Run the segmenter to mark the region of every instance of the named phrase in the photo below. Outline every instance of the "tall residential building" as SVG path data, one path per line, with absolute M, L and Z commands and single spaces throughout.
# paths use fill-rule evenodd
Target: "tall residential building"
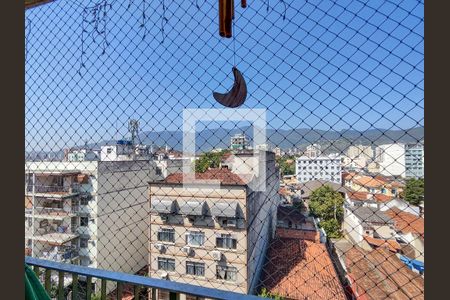
M 424 143 L 418 143 L 416 144 L 411 144 L 405 145 L 405 158 L 406 178 L 424 178 Z
M 248 141 L 246 135 L 243 133 L 239 134 L 235 134 L 235 135 L 231 137 L 231 143 L 230 148 L 233 150 L 243 150 L 248 148 Z
M 356 158 L 361 157 L 365 158 L 366 160 L 370 160 L 373 158 L 374 154 L 373 150 L 371 146 L 357 145 L 352 145 L 350 146 L 349 146 L 346 152 L 346 156 L 352 159 Z
M 367 168 L 368 164 L 372 161 L 373 157 L 373 149 L 369 146 L 357 145 L 349 146 L 343 157 L 343 167 L 347 169 L 356 170 Z
M 25 253 L 34 257 L 129 273 L 135 273 L 147 264 L 148 252 L 148 222 L 147 217 L 149 212 L 147 182 L 163 177 L 156 175 L 156 165 L 151 161 L 93 161 L 65 162 L 27 162 L 25 166 Z M 133 246 L 127 246 L 131 241 Z
M 334 182 L 340 184 L 342 180 L 342 160 L 340 156 L 334 155 L 328 156 L 320 156 L 312 158 L 306 156 L 302 156 L 296 159 L 296 174 L 298 182 L 306 182 L 319 179 Z
M 150 182 L 150 235 L 149 276 L 225 290 L 247 293 L 254 293 L 257 287 L 264 262 L 265 254 L 276 229 L 276 214 L 279 201 L 279 173 L 275 165 L 275 156 L 273 152 L 266 152 L 265 158 L 267 159 L 265 171 L 259 170 L 259 175 L 264 176 L 266 189 L 262 191 L 253 190 L 250 183 L 258 176 L 254 173 L 245 173 L 248 169 L 233 170 L 233 166 L 253 160 L 263 159 L 264 156 L 254 157 L 235 155 L 232 162 L 220 169 L 210 169 L 203 173 L 196 173 L 196 180 L 203 180 L 201 184 L 183 186 L 183 173 L 170 174 L 165 180 Z M 158 299 L 169 299 L 169 292 L 158 291 Z M 217 180 L 220 184 L 211 184 L 204 180 Z
M 380 171 L 381 174 L 387 176 L 399 176 L 404 177 L 406 169 L 405 166 L 405 147 L 403 144 L 399 144 L 387 144 L 378 146 L 375 151 L 375 161 L 378 162 Z

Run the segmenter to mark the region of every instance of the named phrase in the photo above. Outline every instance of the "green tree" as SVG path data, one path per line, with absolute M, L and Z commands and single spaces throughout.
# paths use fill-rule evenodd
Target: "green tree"
M 295 157 L 293 156 L 283 156 L 277 158 L 277 162 L 280 168 L 281 174 L 282 176 L 287 175 L 294 175 L 295 173 Z
M 324 229 L 328 236 L 333 237 L 340 237 L 340 228 L 343 218 L 344 213 L 343 208 L 344 199 L 340 193 L 335 191 L 328 185 L 325 185 L 312 192 L 310 199 L 309 206 L 310 212 L 315 216 L 320 218 L 320 222 L 319 225 Z
M 328 237 L 333 238 L 340 238 L 342 235 L 340 229 L 340 222 L 339 224 L 338 220 L 332 219 L 328 219 L 330 220 L 325 220 L 321 221 L 319 225 L 324 229 L 327 234 Z
M 259 295 L 260 297 L 273 299 L 278 300 L 284 300 L 284 298 L 278 295 L 274 294 L 268 292 L 266 288 L 262 288 L 261 293 Z
M 424 179 L 422 178 L 416 179 L 412 178 L 407 180 L 405 189 L 402 195 L 400 196 L 403 196 L 404 200 L 413 205 L 419 205 L 424 199 Z
M 222 150 L 224 151 L 216 152 L 208 152 L 201 154 L 200 158 L 195 162 L 195 172 L 201 173 L 205 172 L 208 168 L 218 168 L 220 165 L 222 158 L 225 153 L 230 152 L 227 150 Z

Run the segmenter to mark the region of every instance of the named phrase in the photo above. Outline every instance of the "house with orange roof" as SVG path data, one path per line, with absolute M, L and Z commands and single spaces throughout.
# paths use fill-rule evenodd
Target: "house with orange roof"
M 424 261 L 424 218 L 401 210 L 397 208 L 392 208 L 384 213 L 393 219 L 395 228 L 398 238 L 402 240 L 413 248 L 414 252 L 414 257 L 409 257 L 422 262 Z
M 346 272 L 346 276 L 350 283 L 353 294 L 353 299 L 361 300 L 384 299 L 391 299 L 400 300 L 415 299 L 417 300 L 424 299 L 424 280 L 421 275 L 411 270 L 393 253 L 381 247 L 370 251 L 366 251 L 358 247 L 354 246 L 343 253 Z
M 398 181 L 394 180 L 390 180 L 385 177 L 364 175 L 352 172 L 354 173 L 347 173 L 343 178 L 344 182 L 344 186 L 348 187 L 355 191 L 359 192 L 363 192 L 375 194 L 381 194 L 392 197 L 396 197 L 402 192 L 404 188 L 404 184 Z
M 285 238 L 277 237 L 271 244 L 268 253 L 268 258 L 262 272 L 262 276 L 261 287 L 265 288 L 271 295 L 277 295 L 285 299 L 333 300 L 343 300 L 347 299 L 342 285 L 334 268 L 332 261 L 324 244 L 318 243 L 312 241 L 294 238 Z

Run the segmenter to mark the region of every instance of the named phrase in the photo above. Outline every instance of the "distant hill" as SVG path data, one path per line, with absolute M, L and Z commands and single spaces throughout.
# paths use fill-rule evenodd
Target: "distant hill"
M 302 149 L 312 143 L 317 143 L 321 145 L 325 153 L 341 152 L 348 148 L 348 146 L 357 144 L 368 145 L 378 145 L 396 142 L 399 143 L 413 143 L 424 139 L 424 127 L 418 127 L 405 130 L 393 130 L 373 129 L 365 131 L 347 130 L 340 131 L 305 129 L 293 129 L 289 130 L 281 129 L 275 130 L 270 128 L 266 132 L 266 137 L 270 146 L 277 146 L 283 149 L 295 148 Z M 231 129 L 222 128 L 212 129 L 208 129 L 201 131 L 196 134 L 196 151 L 200 152 L 209 151 L 214 148 L 229 148 L 231 136 L 235 134 L 244 132 L 251 140 L 253 136 L 253 128 L 249 126 Z M 182 140 L 183 136 L 182 131 L 161 131 L 159 132 L 142 132 L 139 136 L 143 144 L 152 144 L 158 147 L 168 145 L 171 149 L 182 151 Z M 33 159 L 47 156 L 45 152 L 26 152 L 26 159 Z M 93 144 L 86 145 L 89 147 L 95 148 L 115 142 L 110 140 L 106 140 Z M 63 158 L 63 150 L 53 152 L 49 155 L 54 159 Z
M 418 127 L 406 130 L 389 130 L 375 129 L 362 132 L 353 130 L 341 131 L 330 131 L 306 129 L 278 130 L 270 129 L 266 131 L 266 136 L 269 145 L 277 146 L 283 149 L 294 148 L 303 148 L 312 143 L 318 143 L 327 146 L 328 144 L 331 151 L 333 146 L 342 151 L 352 144 L 373 145 L 380 145 L 394 142 L 401 143 L 413 143 L 418 141 L 424 139 L 424 127 Z M 196 143 L 197 151 L 208 151 L 214 148 L 228 148 L 230 145 L 230 140 L 232 135 L 243 132 L 252 140 L 254 130 L 250 127 L 241 127 L 243 128 L 227 129 L 221 128 L 204 130 L 196 134 Z M 164 131 L 160 132 L 145 132 L 141 134 L 141 139 L 143 143 L 161 146 L 166 145 L 177 150 L 182 150 L 182 138 L 183 136 L 181 131 Z

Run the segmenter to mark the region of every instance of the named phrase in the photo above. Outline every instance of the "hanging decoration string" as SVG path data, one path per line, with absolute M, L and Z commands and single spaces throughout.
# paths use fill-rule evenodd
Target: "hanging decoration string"
M 147 23 L 146 10 L 147 5 L 146 0 L 142 0 L 142 21 L 140 27 L 142 30 L 143 28 L 143 35 L 142 39 L 143 41 L 146 37 L 147 32 L 146 23 Z
M 83 8 L 82 17 L 81 45 L 80 67 L 78 72 L 81 74 L 81 69 L 85 67 L 85 58 L 86 50 L 85 46 L 86 38 L 90 36 L 95 43 L 102 46 L 102 51 L 101 55 L 104 55 L 106 53 L 106 49 L 109 44 L 107 37 L 108 9 L 112 8 L 112 4 L 109 4 L 107 0 L 103 0 L 90 7 Z M 98 37 L 101 37 L 101 42 L 98 41 Z M 90 30 L 87 29 L 91 26 Z
M 163 44 L 165 39 L 165 32 L 164 28 L 167 23 L 168 23 L 168 19 L 166 17 L 166 11 L 165 0 L 162 0 L 162 12 L 161 25 L 161 29 L 162 37 L 161 44 Z
M 25 26 L 26 31 L 25 38 L 25 61 L 27 61 L 29 49 L 28 45 L 30 37 L 31 31 L 31 25 L 32 27 L 31 18 L 30 20 L 27 16 Z

